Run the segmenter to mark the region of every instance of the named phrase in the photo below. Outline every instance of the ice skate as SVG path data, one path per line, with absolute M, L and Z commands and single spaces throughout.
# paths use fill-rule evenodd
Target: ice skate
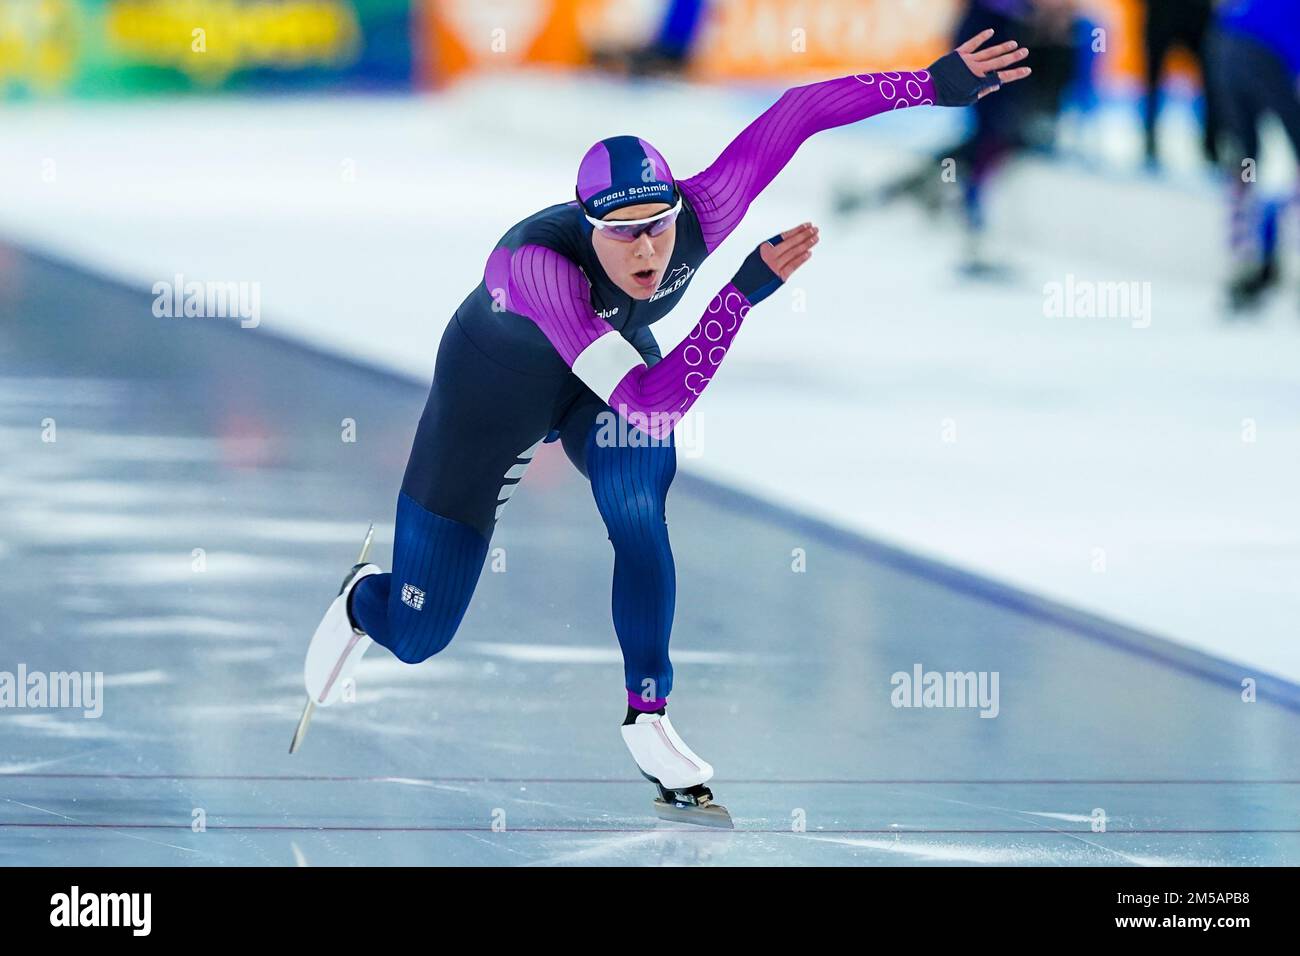
M 974 280 L 994 282 L 1006 282 L 1014 280 L 1016 272 L 1008 263 L 993 258 L 989 253 L 987 239 L 982 229 L 967 224 L 963 237 L 963 255 L 958 270 L 961 275 Z
M 327 610 L 308 647 L 304 671 L 307 701 L 289 749 L 291 754 L 296 752 L 304 737 L 316 706 L 329 706 L 338 700 L 348 679 L 372 642 L 368 636 L 353 627 L 348 615 L 347 604 L 351 591 L 362 578 L 381 571 L 380 567 L 366 562 L 373 539 L 373 523 L 368 530 L 356 563 L 345 577 L 338 594 Z
M 666 820 L 720 828 L 735 829 L 727 808 L 713 802 L 713 793 L 704 785 L 713 775 L 713 767 L 693 752 L 677 734 L 665 713 L 641 713 L 635 716 L 635 722 L 622 725 L 623 737 L 641 773 L 659 789 L 659 795 L 653 803 L 656 814 Z
M 1238 314 L 1250 312 L 1259 308 L 1266 293 L 1278 283 L 1278 269 L 1276 259 L 1269 259 L 1260 264 L 1242 266 L 1237 269 L 1229 283 L 1227 295 L 1229 306 L 1232 312 Z

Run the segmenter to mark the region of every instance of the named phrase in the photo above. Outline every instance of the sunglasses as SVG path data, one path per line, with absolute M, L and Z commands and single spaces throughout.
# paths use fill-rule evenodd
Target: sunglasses
M 623 242 L 633 242 L 643 234 L 655 237 L 661 235 L 674 223 L 682 208 L 682 201 L 680 197 L 672 208 L 654 216 L 642 219 L 607 221 L 584 214 L 593 227 L 612 239 Z

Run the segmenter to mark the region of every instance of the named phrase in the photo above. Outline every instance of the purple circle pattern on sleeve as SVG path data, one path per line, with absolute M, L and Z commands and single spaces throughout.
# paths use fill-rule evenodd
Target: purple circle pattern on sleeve
M 874 86 L 881 97 L 892 104 L 891 109 L 899 109 L 914 106 L 923 106 L 934 105 L 935 99 L 926 92 L 932 90 L 930 84 L 931 76 L 928 70 L 913 72 L 903 72 L 893 71 L 876 74 L 857 74 L 852 77 L 867 87 Z
M 739 292 L 723 290 L 713 298 L 702 321 L 695 326 L 687 338 L 688 343 L 683 352 L 683 360 L 690 370 L 686 372 L 683 384 L 687 391 L 698 397 L 720 365 L 741 321 L 748 313 L 750 307 Z M 684 396 L 677 408 L 683 409 L 690 404 L 690 399 Z
M 717 371 L 752 305 L 744 295 L 729 282 L 713 299 L 703 315 L 683 341 L 651 369 L 641 365 L 631 369 L 608 398 L 608 403 L 633 425 L 657 439 L 665 438 L 699 397 Z
M 705 171 L 677 183 L 699 218 L 707 249 L 712 252 L 740 222 L 750 204 L 793 157 L 800 144 L 819 131 L 850 124 L 878 114 L 909 107 L 935 105 L 938 99 L 931 69 L 913 72 L 895 71 L 851 75 L 788 89 L 770 108 L 743 130 Z
M 897 109 L 937 104 L 934 69 L 850 75 L 787 89 L 773 105 L 740 132 L 705 171 L 676 183 L 698 222 L 706 251 L 710 254 L 736 228 L 752 201 L 788 163 L 803 142 L 816 133 Z M 754 301 L 747 297 L 765 298 L 765 287 L 739 289 L 733 280 L 720 291 L 688 337 L 652 367 L 637 361 L 604 399 L 627 421 L 656 438 L 665 438 L 710 382 Z M 496 303 L 531 317 L 571 369 L 587 349 L 612 332 L 609 324 L 596 314 L 590 301 L 590 283 L 577 265 L 553 249 L 525 243 L 512 254 L 497 251 L 489 261 L 484 280 Z M 609 379 L 599 378 L 595 384 L 603 394 Z

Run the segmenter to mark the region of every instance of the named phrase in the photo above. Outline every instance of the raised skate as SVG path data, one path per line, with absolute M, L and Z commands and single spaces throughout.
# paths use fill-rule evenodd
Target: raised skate
M 291 754 L 296 752 L 305 736 L 316 706 L 329 706 L 338 700 L 348 679 L 372 642 L 368 636 L 353 627 L 348 615 L 347 603 L 351 590 L 363 577 L 380 572 L 381 568 L 367 562 L 373 539 L 373 524 L 371 524 L 364 539 L 357 561 L 345 577 L 338 594 L 327 610 L 308 647 L 304 670 L 307 700 L 289 748 Z

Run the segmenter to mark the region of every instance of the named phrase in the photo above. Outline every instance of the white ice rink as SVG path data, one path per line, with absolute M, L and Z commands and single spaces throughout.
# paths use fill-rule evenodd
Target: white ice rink
M 883 118 L 809 142 L 696 279 L 679 311 L 654 327 L 666 353 L 756 242 L 808 218 L 821 224 L 824 241 L 792 286 L 755 311 L 723 371 L 696 410 L 679 465 L 830 520 L 1297 682 L 1300 678 L 1300 297 L 1293 285 L 1254 322 L 1227 325 L 1219 307 L 1225 210 L 1207 180 L 1160 181 L 1037 163 L 1022 164 L 991 195 L 994 245 L 1017 268 L 1010 281 L 974 282 L 953 271 L 959 240 L 952 223 L 900 206 L 844 224 L 830 216 L 829 185 L 844 178 L 881 180 L 902 172 L 953 133 L 952 117 L 933 110 Z M 139 284 L 185 279 L 259 282 L 263 332 L 303 338 L 323 348 L 427 380 L 443 325 L 475 282 L 495 241 L 510 224 L 539 207 L 569 198 L 576 160 L 596 138 L 631 131 L 659 145 L 680 177 L 701 169 L 775 95 L 541 76 L 530 81 L 483 79 L 441 95 L 409 98 L 180 101 L 9 107 L 0 114 L 0 236 Z M 1075 280 L 1150 282 L 1151 321 L 1046 317 L 1044 285 Z

